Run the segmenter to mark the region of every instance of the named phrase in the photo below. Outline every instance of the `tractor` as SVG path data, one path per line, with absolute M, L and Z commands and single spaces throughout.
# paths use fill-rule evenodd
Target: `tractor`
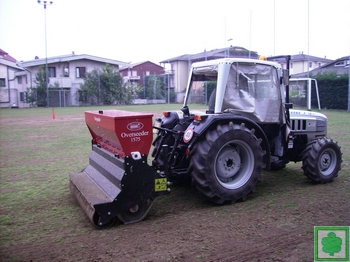
M 293 109 L 293 105 L 289 101 L 289 68 L 283 70 L 277 62 L 257 59 L 239 58 L 225 58 L 194 63 L 191 68 L 183 104 L 181 111 L 166 111 L 153 125 L 153 115 L 116 110 L 86 111 L 85 117 L 88 128 L 92 136 L 92 150 L 88 167 L 81 171 L 70 176 L 70 188 L 92 223 L 99 228 L 109 227 L 117 218 L 126 224 L 138 222 L 144 219 L 149 211 L 155 198 L 159 196 L 169 194 L 172 182 L 184 178 L 189 179 L 204 198 L 219 205 L 243 201 L 255 190 L 258 183 L 262 178 L 262 170 L 276 170 L 284 168 L 290 162 L 302 162 L 302 169 L 306 178 L 315 183 L 328 183 L 336 178 L 341 168 L 342 156 L 340 147 L 334 139 L 327 137 L 327 117 L 319 112 Z M 207 110 L 191 111 L 189 105 L 194 102 L 198 91 L 205 89 L 207 84 L 215 87 L 208 100 Z M 152 144 L 152 160 L 148 164 L 148 155 Z M 283 56 L 286 60 L 288 66 L 291 56 Z

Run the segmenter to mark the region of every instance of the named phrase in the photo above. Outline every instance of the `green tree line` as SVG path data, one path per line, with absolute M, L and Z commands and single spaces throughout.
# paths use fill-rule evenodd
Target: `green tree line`
M 127 87 L 123 82 L 122 76 L 112 67 L 108 64 L 106 64 L 106 67 L 101 70 L 99 69 L 95 69 L 90 72 L 85 73 L 84 82 L 78 91 L 79 95 L 79 101 L 91 105 L 130 104 L 132 96 L 131 90 L 127 88 Z

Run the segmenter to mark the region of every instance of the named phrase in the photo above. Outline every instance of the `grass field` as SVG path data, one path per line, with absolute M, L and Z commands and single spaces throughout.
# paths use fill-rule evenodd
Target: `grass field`
M 247 201 L 227 206 L 214 206 L 203 201 L 192 188 L 175 187 L 173 193 L 157 200 L 148 218 L 143 222 L 130 226 L 119 225 L 107 230 L 96 230 L 87 219 L 69 191 L 69 174 L 77 172 L 86 167 L 91 147 L 90 142 L 91 138 L 84 121 L 84 111 L 100 109 L 118 109 L 139 112 L 153 112 L 158 117 L 163 110 L 179 110 L 181 105 L 164 105 L 112 107 L 96 107 L 54 108 L 54 121 L 52 108 L 18 109 L 0 109 L 0 169 L 1 195 L 0 228 L 1 232 L 0 261 L 190 261 L 229 261 L 230 256 L 236 253 L 239 258 L 251 257 L 253 262 L 255 257 L 246 253 L 245 244 L 254 242 L 257 248 L 256 254 L 270 261 L 271 257 L 264 253 L 262 230 L 273 226 L 278 229 L 278 236 L 285 228 L 291 238 L 285 238 L 292 248 L 289 254 L 287 246 L 280 245 L 279 251 L 273 247 L 271 252 L 278 261 L 295 257 L 297 261 L 309 261 L 312 256 L 312 225 L 350 225 L 350 113 L 343 111 L 321 111 L 329 117 L 329 136 L 337 140 L 342 149 L 343 157 L 342 169 L 338 178 L 332 183 L 324 185 L 310 185 L 302 175 L 300 163 L 290 163 L 287 168 L 276 172 L 263 174 L 263 181 L 258 186 L 257 191 Z M 221 237 L 236 237 L 224 232 L 233 230 L 237 231 L 243 244 L 237 245 L 232 254 L 219 248 Z M 299 235 L 306 237 L 303 245 L 293 239 L 299 237 L 291 231 L 297 231 Z M 248 240 L 249 226 L 258 230 Z M 204 106 L 194 105 L 190 109 L 200 109 Z M 219 228 L 224 231 L 221 235 L 217 234 Z M 244 216 L 252 218 L 248 223 Z M 319 209 L 325 210 L 323 216 Z M 147 244 L 149 237 L 153 242 Z M 188 221 L 193 223 L 190 227 Z

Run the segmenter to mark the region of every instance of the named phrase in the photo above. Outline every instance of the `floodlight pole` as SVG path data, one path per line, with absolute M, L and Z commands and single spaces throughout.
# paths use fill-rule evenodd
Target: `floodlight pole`
M 49 107 L 49 98 L 48 81 L 48 70 L 47 53 L 47 36 L 46 19 L 46 8 L 47 4 L 52 5 L 53 3 L 53 1 L 42 1 L 42 3 L 41 4 L 41 0 L 37 0 L 38 4 L 39 4 L 44 6 L 44 10 L 45 30 L 45 81 L 47 97 L 46 100 L 47 102 L 46 107 Z
M 348 66 L 348 110 L 350 113 L 350 57 L 349 55 Z
M 230 58 L 230 44 L 229 47 L 227 49 L 227 57 Z M 226 41 L 228 42 L 234 40 L 231 38 Z

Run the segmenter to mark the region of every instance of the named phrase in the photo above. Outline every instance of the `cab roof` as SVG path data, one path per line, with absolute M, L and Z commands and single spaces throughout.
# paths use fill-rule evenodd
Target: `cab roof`
M 196 62 L 192 64 L 192 68 L 205 67 L 209 66 L 213 66 L 221 64 L 225 64 L 242 63 L 252 63 L 268 65 L 273 66 L 278 69 L 282 68 L 281 67 L 281 65 L 279 63 L 270 61 L 257 59 L 241 58 L 221 58 L 223 59 L 208 60 L 206 61 Z

